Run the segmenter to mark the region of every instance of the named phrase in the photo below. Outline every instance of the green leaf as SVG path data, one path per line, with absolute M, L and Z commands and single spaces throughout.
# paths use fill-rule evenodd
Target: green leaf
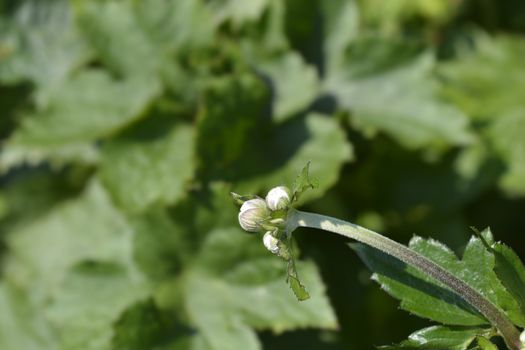
M 188 244 L 184 240 L 183 232 L 184 228 L 171 219 L 167 211 L 161 207 L 155 207 L 148 210 L 143 214 L 139 216 L 135 216 L 131 223 L 135 232 L 133 239 L 133 253 L 135 261 L 142 272 L 154 280 L 161 281 L 165 279 L 176 275 L 181 272 L 183 261 L 190 255 Z
M 491 126 L 489 131 L 489 135 L 496 150 L 503 159 L 507 167 L 504 174 L 500 179 L 500 186 L 508 193 L 512 195 L 525 195 L 525 141 L 522 136 L 525 131 L 525 108 L 520 108 L 500 116 Z
M 484 120 L 492 120 L 517 108 L 522 110 L 522 102 L 525 97 L 525 69 L 522 64 L 522 58 L 525 53 L 525 45 L 521 39 L 517 37 L 500 35 L 491 37 L 483 33 L 475 33 L 474 38 L 474 45 L 470 42 L 462 47 L 458 47 L 457 59 L 445 61 L 438 66 L 439 73 L 445 78 L 446 83 L 441 88 L 444 96 L 448 98 L 474 118 Z M 505 79 L 501 79 L 498 68 L 505 67 Z M 503 90 L 506 93 L 498 93 Z M 512 85 L 512 89 L 507 88 Z
M 314 67 L 307 65 L 298 54 L 289 52 L 280 57 L 266 60 L 257 66 L 263 73 L 268 75 L 271 81 L 274 90 L 273 117 L 275 121 L 281 122 L 308 108 L 316 96 L 318 91 L 318 79 Z
M 6 141 L 5 146 L 0 154 L 0 173 L 5 173 L 12 169 L 22 165 L 36 166 L 46 162 L 56 169 L 61 167 L 65 164 L 80 164 L 88 166 L 97 164 L 99 160 L 99 151 L 95 145 L 83 142 L 79 143 L 72 143 L 67 145 L 54 145 L 50 144 L 44 145 L 26 144 L 25 141 L 20 142 L 14 139 Z
M 244 234 L 237 228 L 215 230 L 208 235 L 196 260 L 196 264 L 188 278 L 185 295 L 186 305 L 191 321 L 199 328 L 209 349 L 241 348 L 246 349 L 260 349 L 260 345 L 252 328 L 259 330 L 268 329 L 278 332 L 306 327 L 332 328 L 336 325 L 335 317 L 324 294 L 321 280 L 313 264 L 300 262 L 298 267 L 301 277 L 310 288 L 311 297 L 308 301 L 298 302 L 285 284 L 286 268 L 282 261 L 269 253 L 259 240 L 250 235 Z
M 477 337 L 476 340 L 477 340 L 477 344 L 480 350 L 498 350 L 498 347 L 485 337 Z
M 95 70 L 87 70 L 66 82 L 51 93 L 45 106 L 39 110 L 33 115 L 29 115 L 24 119 L 20 128 L 13 137 L 12 142 L 17 143 L 43 145 L 51 144 L 74 143 L 85 141 L 91 141 L 111 134 L 138 118 L 158 91 L 158 86 L 152 82 L 141 80 L 137 81 L 133 80 L 119 81 L 112 79 L 105 71 Z
M 84 168 L 71 167 L 67 170 L 59 172 L 54 172 L 49 170 L 41 169 L 19 177 L 15 180 L 2 192 L 6 207 L 9 223 L 15 225 L 25 225 L 53 210 L 55 206 L 65 200 L 69 199 L 83 189 L 89 175 Z
M 491 37 L 478 33 L 474 38 L 475 48 L 460 48 L 458 59 L 444 64 L 439 67 L 441 73 L 448 83 L 443 87 L 443 94 L 467 112 L 474 118 L 487 122 L 488 136 L 494 147 L 505 163 L 506 169 L 500 180 L 501 187 L 511 195 L 525 195 L 525 188 L 523 184 L 525 172 L 523 152 L 525 145 L 521 136 L 525 127 L 525 112 L 522 102 L 525 97 L 525 86 L 524 82 L 525 70 L 521 63 L 521 58 L 525 52 L 525 46 L 520 39 L 509 36 L 501 36 Z M 502 79 L 497 72 L 498 66 L 506 69 L 506 79 Z M 512 85 L 512 89 L 507 88 Z
M 304 301 L 310 298 L 310 294 L 307 292 L 306 288 L 297 277 L 292 276 L 288 276 L 289 280 L 289 283 L 290 287 L 295 295 L 299 301 Z
M 475 326 L 487 324 L 487 321 L 458 295 L 416 269 L 408 266 L 398 260 L 367 246 L 357 245 L 355 249 L 360 256 L 374 273 L 373 279 L 380 283 L 385 291 L 401 301 L 401 308 L 417 315 L 448 325 L 454 325 Z M 525 323 L 525 315 L 521 314 L 519 306 L 509 293 L 505 289 L 494 272 L 495 260 L 494 255 L 486 249 L 480 239 L 475 237 L 471 238 L 464 252 L 462 260 L 458 260 L 454 253 L 444 245 L 432 239 L 426 240 L 415 236 L 410 242 L 410 248 L 428 258 L 467 283 L 505 312 L 514 323 L 521 325 Z M 492 241 L 491 231 L 485 231 L 486 240 Z
M 525 112 L 522 102 L 525 97 L 525 86 L 524 82 L 525 70 L 521 63 L 521 58 L 525 52 L 525 46 L 520 39 L 510 36 L 501 36 L 491 37 L 478 33 L 474 38 L 475 48 L 460 48 L 458 59 L 444 64 L 438 68 L 448 83 L 444 86 L 443 94 L 467 112 L 474 118 L 487 122 L 488 135 L 491 142 L 499 155 L 505 163 L 506 169 L 500 180 L 501 187 L 511 195 L 525 195 L 525 187 L 523 183 L 525 171 L 523 152 L 525 145 L 521 136 L 525 127 Z M 503 66 L 506 70 L 506 79 L 502 79 L 497 73 L 497 68 Z M 512 85 L 512 89 L 507 88 Z
M 259 34 L 254 38 L 252 38 L 253 50 L 259 53 L 254 58 L 252 54 L 252 59 L 256 59 L 259 55 L 266 56 L 270 53 L 282 53 L 289 50 L 288 38 L 286 37 L 289 27 L 287 27 L 286 16 L 290 11 L 289 6 L 290 2 L 284 2 L 272 0 L 269 0 L 268 9 L 265 11 L 263 19 L 258 25 L 262 25 L 260 34 Z M 246 45 L 245 41 L 242 45 Z
M 111 349 L 111 341 L 113 334 L 111 325 L 118 319 L 120 314 L 130 305 L 146 297 L 149 289 L 140 276 L 120 265 L 109 263 L 84 262 L 72 267 L 56 295 L 56 299 L 46 307 L 45 313 L 50 322 L 56 329 L 60 330 L 59 337 L 62 349 L 79 350 L 107 350 Z
M 246 157 L 256 150 L 259 145 L 257 143 L 265 117 L 265 107 L 269 101 L 269 91 L 262 81 L 251 74 L 238 74 L 240 75 L 211 81 L 203 97 L 204 102 L 198 117 L 197 128 L 196 147 L 199 158 L 199 169 L 213 179 L 219 177 L 226 178 L 235 176 L 238 172 L 237 167 L 247 168 L 256 164 L 255 160 L 244 162 L 243 156 Z
M 144 80 L 115 81 L 107 73 L 97 70 L 88 70 L 81 73 L 52 90 L 46 98 L 45 105 L 41 106 L 33 113 L 27 114 L 22 118 L 20 126 L 6 143 L 5 152 L 0 160 L 1 167 L 6 168 L 14 165 L 18 162 L 28 160 L 34 163 L 50 158 L 57 160 L 83 160 L 92 161 L 96 160 L 96 152 L 90 142 L 109 135 L 124 127 L 139 118 L 158 91 L 158 85 Z
M 195 49 L 202 48 L 212 43 L 215 28 L 210 11 L 202 0 L 151 0 L 144 2 L 126 0 L 124 1 L 82 2 L 77 5 L 77 15 L 80 26 L 87 40 L 103 64 L 116 74 L 122 77 L 146 77 L 156 82 L 162 79 L 168 85 L 173 85 L 182 90 L 187 88 L 188 83 L 182 80 L 195 77 L 181 79 L 184 73 L 178 66 L 175 57 L 187 52 L 194 54 Z
M 488 330 L 473 328 L 447 327 L 441 326 L 433 326 L 417 331 L 410 335 L 408 340 L 406 340 L 397 345 L 380 347 L 380 349 L 391 350 L 402 349 L 406 349 L 451 350 L 467 350 L 471 344 L 478 335 L 486 333 Z
M 113 326 L 114 332 L 112 339 L 112 350 L 148 350 L 153 349 L 157 350 L 166 349 L 181 349 L 174 344 L 181 346 L 181 344 L 174 343 L 178 341 L 180 329 L 174 329 L 179 325 L 174 325 L 172 318 L 173 316 L 162 312 L 151 299 L 140 301 L 127 308 L 120 316 Z
M 7 201 L 3 192 L 0 192 L 0 222 L 8 215 L 10 210 L 8 207 Z
M 336 182 L 339 170 L 344 162 L 352 158 L 352 149 L 346 140 L 345 134 L 333 118 L 313 113 L 301 118 L 295 118 L 277 126 L 271 124 L 265 109 L 268 102 L 268 91 L 262 82 L 251 75 L 243 74 L 233 78 L 216 80 L 211 85 L 205 95 L 205 102 L 200 114 L 197 129 L 197 148 L 201 172 L 209 179 L 221 178 L 235 183 L 234 192 L 255 194 L 262 190 L 272 188 L 277 184 L 291 184 L 297 173 L 308 161 L 312 161 L 312 171 L 323 180 L 318 191 L 308 193 L 304 198 L 311 199 L 321 196 L 323 192 Z M 321 151 L 330 148 L 330 153 Z
M 361 1 L 361 9 L 363 13 L 364 22 L 380 29 L 387 33 L 395 32 L 401 35 L 404 23 L 413 23 L 410 21 L 420 21 L 428 26 L 440 24 L 449 20 L 451 16 L 459 6 L 452 2 L 446 2 L 438 0 L 430 0 L 421 2 L 406 0 L 395 0 L 384 3 L 379 0 L 373 0 L 371 1 Z
M 77 5 L 77 14 L 79 25 L 86 38 L 105 65 L 114 72 L 122 76 L 145 75 L 155 74 L 162 58 L 158 49 L 142 29 L 134 16 L 131 1 L 96 1 L 94 2 L 83 2 Z
M 337 181 L 342 165 L 353 158 L 353 150 L 344 133 L 334 118 L 314 113 L 311 113 L 304 117 L 295 119 L 283 124 L 260 146 L 261 158 L 258 167 L 263 169 L 268 168 L 268 170 L 254 176 L 246 176 L 242 178 L 235 188 L 239 193 L 256 193 L 263 189 L 273 188 L 277 184 L 292 184 L 296 177 L 298 169 L 302 169 L 307 162 L 311 161 L 310 172 L 320 179 L 318 188 L 314 191 L 306 192 L 301 198 L 302 202 L 318 198 Z
M 339 70 L 343 68 L 344 62 L 344 53 L 351 42 L 357 38 L 360 19 L 359 18 L 359 10 L 356 1 L 337 0 L 325 1 L 321 2 L 321 9 L 323 16 L 323 29 L 325 34 L 324 45 L 323 49 L 325 57 L 327 76 L 334 76 Z
M 0 104 L 3 110 L 2 114 L 2 118 L 0 118 L 0 141 L 2 141 L 12 133 L 16 126 L 16 120 L 20 109 L 24 108 L 29 100 L 31 89 L 27 84 L 19 84 L 11 86 L 5 86 L 0 83 Z M 1 58 L 0 60 L 0 66 L 1 64 Z
M 213 42 L 215 27 L 213 23 L 213 15 L 204 0 L 150 0 L 146 2 L 134 2 L 133 5 L 134 14 L 136 18 L 137 25 L 147 34 L 149 39 L 159 48 L 166 52 L 177 51 L 181 51 L 187 49 L 193 49 L 207 46 Z M 191 26 L 195 23 L 199 23 L 199 26 Z
M 309 172 L 310 162 L 307 162 L 298 175 L 294 181 L 292 187 L 292 194 L 294 202 L 303 192 L 309 189 L 314 189 L 319 186 L 317 178 L 310 178 Z
M 11 232 L 7 243 L 11 251 L 11 255 L 7 262 L 9 269 L 8 277 L 16 280 L 18 286 L 40 297 L 43 301 L 57 290 L 71 267 L 82 261 L 88 260 L 93 261 L 115 262 L 124 265 L 129 264 L 132 255 L 131 238 L 131 229 L 122 214 L 114 207 L 102 186 L 95 181 L 91 183 L 81 196 L 56 206 L 46 214 L 24 225 L 18 226 Z
M 0 348 L 4 350 L 17 350 L 21 349 L 30 350 L 47 350 L 56 349 L 56 343 L 52 330 L 47 323 L 41 312 L 31 304 L 24 292 L 13 287 L 3 281 L 0 285 Z
M 23 81 L 30 81 L 36 84 L 38 88 L 46 90 L 66 79 L 70 72 L 87 60 L 89 53 L 86 43 L 79 34 L 74 22 L 68 1 L 54 1 L 48 0 L 36 1 L 22 0 L 17 2 L 17 9 L 13 15 L 5 18 L 0 14 L 0 24 L 2 28 L 0 35 L 0 81 L 11 84 Z
M 254 0 L 247 2 L 243 0 L 215 0 L 209 3 L 211 12 L 214 14 L 214 23 L 219 24 L 227 20 L 231 20 L 235 25 L 239 26 L 245 22 L 254 21 L 260 17 L 267 6 L 268 6 L 269 0 Z
M 516 253 L 509 247 L 502 243 L 498 242 L 492 246 L 495 258 L 495 263 L 494 270 L 501 282 L 518 303 L 522 314 L 525 315 L 525 267 L 524 265 Z
M 287 264 L 287 273 L 286 280 L 292 291 L 296 297 L 300 301 L 304 301 L 310 298 L 310 294 L 308 292 L 306 287 L 302 283 L 299 277 L 296 265 L 296 256 L 293 247 L 293 242 L 291 234 L 287 232 L 283 232 L 279 244 L 279 251 L 277 255 L 284 259 Z
M 366 134 L 372 134 L 378 131 L 388 134 L 405 147 L 415 149 L 427 147 L 435 147 L 442 148 L 452 145 L 463 145 L 468 143 L 473 139 L 469 130 L 467 117 L 452 105 L 440 100 L 436 93 L 438 86 L 436 80 L 432 77 L 431 70 L 434 64 L 432 57 L 426 54 L 408 64 L 401 65 L 380 73 L 361 76 L 354 76 L 351 68 L 339 71 L 327 79 L 326 89 L 337 98 L 338 103 L 344 108 L 351 112 L 350 120 L 355 127 Z
M 172 127 L 164 135 L 147 139 L 134 135 L 114 138 L 103 147 L 101 175 L 102 180 L 119 205 L 131 211 L 141 211 L 155 203 L 167 205 L 172 204 L 183 197 L 185 193 L 185 188 L 194 173 L 193 129 L 187 125 L 182 124 Z M 159 127 L 170 127 L 159 123 Z

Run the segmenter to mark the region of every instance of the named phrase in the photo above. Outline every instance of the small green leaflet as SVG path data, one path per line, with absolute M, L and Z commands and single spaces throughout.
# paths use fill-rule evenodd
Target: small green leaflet
M 288 241 L 286 245 L 287 254 L 285 254 L 288 264 L 287 272 L 288 272 L 287 280 L 291 288 L 298 300 L 302 301 L 311 298 L 305 287 L 299 279 L 295 264 L 294 255 L 292 245 L 291 235 L 288 235 Z M 292 187 L 292 202 L 295 202 L 304 191 L 318 187 L 318 179 L 310 179 L 309 172 L 310 160 L 303 168 L 295 180 Z
M 310 178 L 309 173 L 310 162 L 309 160 L 295 180 L 292 187 L 292 202 L 295 202 L 303 192 L 309 189 L 316 189 L 319 185 L 318 179 Z
M 475 349 L 486 350 L 498 350 L 498 347 L 485 337 L 477 337 L 477 346 L 479 346 Z
M 433 326 L 418 331 L 411 334 L 408 339 L 396 345 L 380 347 L 383 350 L 419 349 L 438 350 L 466 350 L 471 345 L 478 335 L 487 333 L 486 329 L 463 327 L 455 327 Z
M 299 301 L 303 301 L 308 299 L 311 297 L 306 289 L 306 287 L 300 282 L 295 263 L 295 259 L 293 253 L 291 236 L 287 243 L 288 256 L 287 277 L 287 281 L 290 287 Z

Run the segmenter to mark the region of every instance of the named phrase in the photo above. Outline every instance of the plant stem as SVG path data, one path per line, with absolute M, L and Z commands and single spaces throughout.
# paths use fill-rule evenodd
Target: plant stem
M 290 209 L 287 221 L 287 229 L 290 233 L 298 227 L 306 227 L 315 228 L 336 233 L 355 240 L 375 248 L 400 260 L 405 263 L 418 269 L 445 285 L 460 296 L 482 314 L 498 331 L 503 338 L 508 348 L 512 350 L 519 350 L 520 346 L 519 337 L 520 333 L 503 312 L 490 301 L 462 280 L 456 277 L 432 261 L 407 247 L 375 232 L 354 224 L 327 216 Z

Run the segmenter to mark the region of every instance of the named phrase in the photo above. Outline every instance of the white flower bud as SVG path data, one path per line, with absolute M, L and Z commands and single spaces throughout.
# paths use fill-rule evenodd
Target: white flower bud
M 279 186 L 274 188 L 269 191 L 266 197 L 266 202 L 271 210 L 279 210 L 286 209 L 290 203 L 291 197 L 290 192 L 288 188 L 284 186 Z
M 249 232 L 257 232 L 261 231 L 260 222 L 268 217 L 269 211 L 265 201 L 259 198 L 255 198 L 247 201 L 243 203 L 240 209 L 238 216 L 239 223 L 241 227 L 245 230 Z
M 268 250 L 274 254 L 277 254 L 279 251 L 279 245 L 278 247 L 279 240 L 273 236 L 270 232 L 266 232 L 263 238 L 263 243 Z
M 520 334 L 520 339 L 519 337 L 521 344 L 521 349 L 525 349 L 525 330 Z

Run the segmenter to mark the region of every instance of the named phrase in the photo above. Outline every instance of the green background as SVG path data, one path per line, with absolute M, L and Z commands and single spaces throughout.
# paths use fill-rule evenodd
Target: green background
M 308 160 L 320 186 L 301 197 L 301 208 L 359 223 L 405 243 L 415 234 L 440 240 L 461 254 L 474 228 L 491 227 L 496 239 L 504 241 L 524 258 L 525 252 L 525 3 L 518 0 L 361 0 L 0 0 L 0 258 L 0 346 L 2 350 L 94 349 L 165 349 L 366 349 L 403 340 L 412 331 L 432 324 L 398 309 L 398 303 L 369 279 L 370 273 L 341 237 L 311 230 L 298 230 L 295 235 L 301 258 L 298 271 L 313 298 L 298 303 L 285 282 L 285 263 L 265 250 L 260 236 L 241 232 L 229 191 L 262 195 L 274 185 L 289 185 Z

